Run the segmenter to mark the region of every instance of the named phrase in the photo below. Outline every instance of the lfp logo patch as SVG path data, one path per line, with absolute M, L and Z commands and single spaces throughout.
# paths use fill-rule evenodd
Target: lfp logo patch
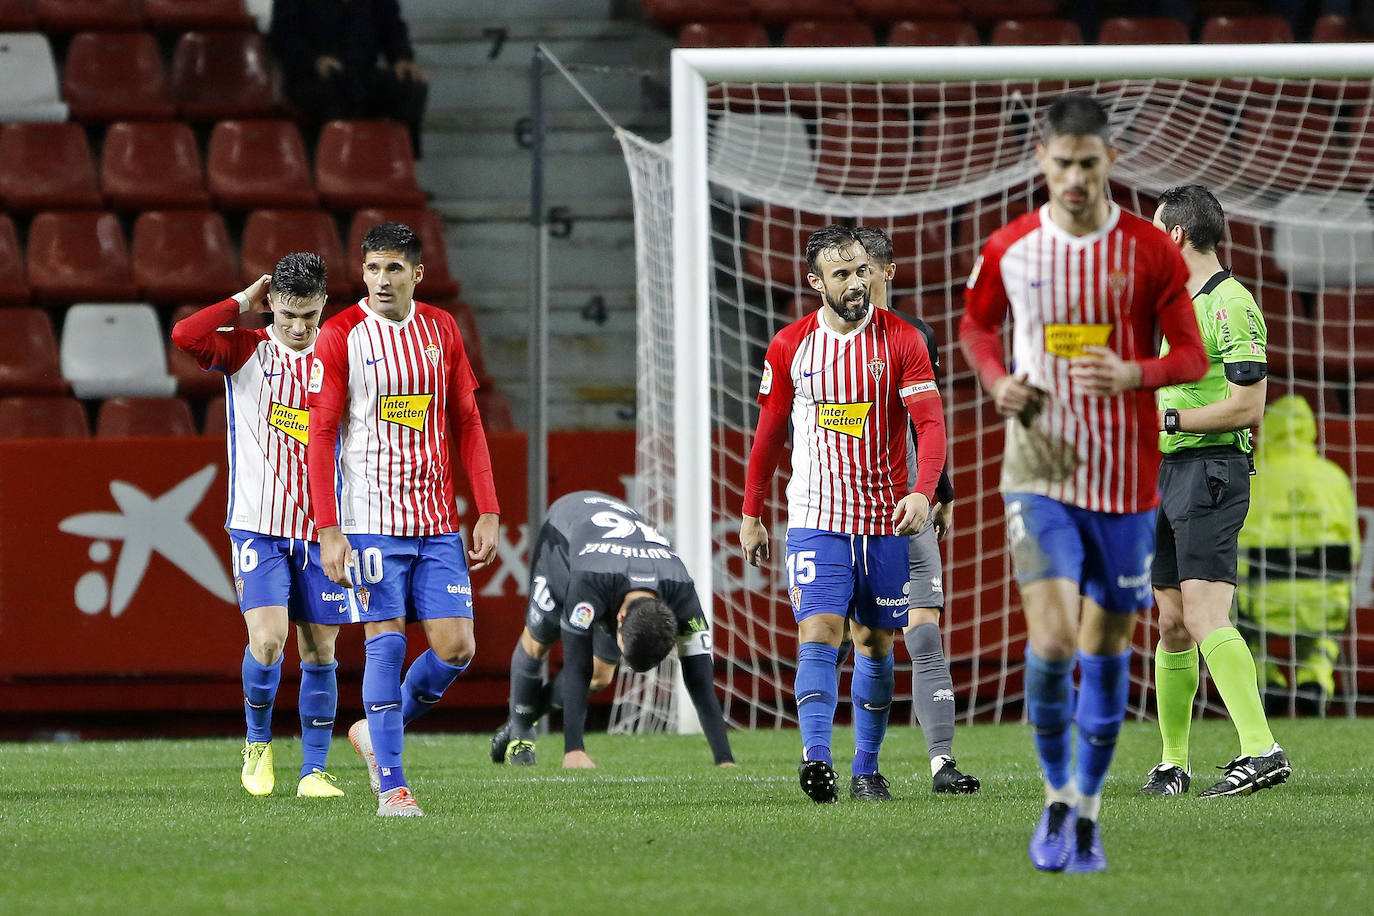
M 572 610 L 569 617 L 569 623 L 576 628 L 584 630 L 588 630 L 594 618 L 594 609 L 590 603 L 583 602 L 576 605 Z

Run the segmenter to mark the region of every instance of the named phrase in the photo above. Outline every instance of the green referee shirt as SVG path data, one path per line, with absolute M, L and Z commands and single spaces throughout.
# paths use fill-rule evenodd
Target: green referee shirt
M 1251 294 L 1225 269 L 1209 279 L 1193 299 L 1201 334 L 1209 359 L 1209 366 L 1205 375 L 1196 382 L 1162 388 L 1156 393 L 1159 409 L 1180 409 L 1200 407 L 1226 399 L 1230 393 L 1224 368 L 1228 364 L 1246 362 L 1265 362 L 1267 333 L 1262 313 Z M 1251 439 L 1248 429 L 1221 433 L 1180 432 L 1172 435 L 1160 434 L 1160 451 L 1167 454 L 1190 448 L 1220 445 L 1233 445 L 1245 453 L 1251 451 Z M 1161 355 L 1168 353 L 1169 345 L 1166 339 L 1161 346 Z

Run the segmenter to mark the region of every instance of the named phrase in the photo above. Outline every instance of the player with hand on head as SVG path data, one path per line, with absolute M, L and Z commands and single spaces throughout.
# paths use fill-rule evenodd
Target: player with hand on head
M 969 278 L 959 333 L 964 353 L 1007 423 L 1000 487 L 1006 505 L 1007 537 L 1028 629 L 1025 698 L 1045 781 L 1046 803 L 1029 845 L 1031 862 L 1041 870 L 1091 872 L 1107 868 L 1098 827 L 1102 789 L 1127 705 L 1131 638 L 1137 613 L 1149 607 L 1159 450 L 1153 389 L 1199 379 L 1208 365 L 1187 288 L 1188 271 L 1175 244 L 1144 220 L 1122 211 L 1107 195 L 1107 179 L 1114 159 L 1105 109 L 1090 96 L 1070 94 L 1055 100 L 1046 113 L 1037 156 L 1050 198 L 1047 204 L 992 233 Z M 1011 311 L 1012 371 L 1003 365 L 1002 325 Z M 1172 345 L 1167 355 L 1155 356 L 1155 342 L 1162 331 Z M 1073 684 L 1075 657 L 1080 674 L 1076 702 Z
M 583 741 L 588 695 L 610 685 L 621 657 L 637 673 L 654 669 L 676 645 L 684 681 L 717 765 L 734 766 L 720 704 L 714 689 L 710 631 L 690 576 L 671 546 L 635 509 L 604 493 L 580 490 L 555 500 L 539 532 L 530 561 L 529 602 L 525 626 L 511 657 L 510 716 L 491 741 L 492 762 L 533 765 L 536 721 L 551 708 L 563 707 L 565 768 L 594 768 Z M 553 682 L 545 683 L 540 669 L 559 639 L 564 645 L 563 667 Z
M 834 224 L 812 234 L 807 243 L 808 283 L 823 297 L 821 308 L 777 332 L 767 349 L 759 394 L 761 411 L 749 460 L 739 539 L 745 561 L 756 566 L 769 558 L 769 534 L 760 517 L 766 490 L 779 463 L 791 420 L 793 429 L 792 474 L 787 488 L 788 520 L 786 568 L 799 643 L 795 690 L 803 748 L 799 774 L 802 790 L 818 804 L 837 801 L 831 746 L 838 689 L 837 662 L 847 618 L 857 651 L 851 690 L 856 735 L 849 794 L 859 799 L 890 800 L 889 784 L 877 767 L 894 689 L 892 643 L 907 618 L 908 547 L 906 536 L 924 527 L 946 452 L 944 422 L 930 358 L 919 332 L 890 312 L 872 309 L 870 258 L 851 228 Z M 907 476 L 907 417 L 913 422 L 922 447 L 915 481 Z
M 449 314 L 413 298 L 423 275 L 421 241 L 408 226 L 392 222 L 373 227 L 362 241 L 363 275 L 369 295 L 328 322 L 316 345 L 309 386 L 309 481 L 324 570 L 331 579 L 349 589 L 350 621 L 364 624 L 366 658 L 362 688 L 366 717 L 350 727 L 349 738 L 368 766 L 380 816 L 422 816 L 402 770 L 403 727 L 431 708 L 470 662 L 475 651 L 471 586 L 459 526 L 449 442 L 455 440 L 479 513 L 472 530 L 472 570 L 487 566 L 495 556 L 499 517 L 490 457 L 474 394 L 477 385 L 456 323 Z M 422 624 L 429 646 L 401 677 L 407 646 L 404 626 L 412 619 Z
M 930 762 L 933 793 L 972 794 L 980 789 L 979 779 L 959 771 L 952 753 L 955 713 L 953 685 L 938 626 L 944 606 L 943 577 L 939 543 L 952 528 L 954 491 L 947 467 L 942 471 L 934 494 L 936 502 L 927 524 L 909 538 L 909 616 L 902 636 L 912 661 L 912 691 L 916 715 L 924 735 Z M 889 288 L 896 272 L 892 241 L 884 231 L 876 227 L 858 226 L 854 232 L 870 257 L 872 302 L 875 308 L 889 310 Z M 938 385 L 939 350 L 933 329 L 922 319 L 891 312 L 914 326 L 924 339 Z M 916 479 L 918 448 L 914 429 L 908 429 L 908 479 Z M 840 664 L 848 657 L 849 645 L 841 644 Z
M 1180 249 L 1189 272 L 1188 283 L 1210 366 L 1200 381 L 1159 389 L 1162 463 L 1159 480 L 1160 503 L 1152 579 L 1161 633 L 1155 655 L 1156 701 L 1163 748 L 1161 763 L 1152 769 L 1140 795 L 1185 795 L 1189 788 L 1189 732 L 1199 679 L 1199 650 L 1237 730 L 1241 753 L 1225 767 L 1225 777 L 1202 793 L 1202 797 L 1246 794 L 1283 783 L 1291 773 L 1290 763 L 1270 731 L 1258 689 L 1255 664 L 1249 647 L 1230 619 L 1238 568 L 1238 537 L 1250 505 L 1251 428 L 1262 421 L 1266 399 L 1266 329 L 1262 313 L 1250 293 L 1221 266 L 1216 250 L 1225 230 L 1225 214 L 1216 198 L 1200 184 L 1170 188 L 1161 195 L 1153 221 Z
M 204 369 L 225 373 L 230 477 L 227 528 L 230 538 L 236 589 L 249 637 L 241 671 L 247 729 L 241 776 L 243 787 L 255 797 L 271 794 L 275 781 L 270 724 L 290 621 L 295 622 L 301 672 L 298 707 L 302 731 L 303 760 L 297 790 L 300 797 L 337 797 L 343 794 L 325 768 L 337 705 L 335 646 L 344 595 L 323 573 L 308 501 L 306 462 L 308 370 L 326 298 L 326 268 L 319 255 L 295 252 L 280 259 L 274 270 L 232 297 L 195 313 L 173 326 L 172 340 Z M 271 312 L 272 325 L 265 329 L 230 328 L 240 314 L 254 309 Z

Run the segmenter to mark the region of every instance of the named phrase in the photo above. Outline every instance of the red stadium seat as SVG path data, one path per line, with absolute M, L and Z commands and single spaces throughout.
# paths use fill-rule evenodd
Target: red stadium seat
M 1273 257 L 1274 246 L 1272 232 L 1269 226 L 1250 223 L 1237 219 L 1227 219 L 1225 238 L 1220 254 L 1221 263 L 1229 268 L 1244 285 L 1253 292 L 1256 285 L 1262 282 L 1271 285 L 1282 286 L 1287 279 Z
M 513 411 L 508 398 L 497 390 L 479 389 L 475 394 L 485 432 L 511 432 L 517 429 L 513 416 Z
M 214 302 L 224 298 L 239 290 L 239 273 L 224 218 L 219 212 L 207 210 L 171 210 L 167 211 L 145 211 L 138 216 L 133 226 L 132 255 L 134 279 L 143 298 L 155 304 L 168 304 L 191 301 Z
M 175 33 L 199 29 L 251 29 L 256 27 L 256 23 L 245 7 L 244 0 L 141 0 L 142 12 L 149 26 L 157 31 Z
M 0 0 L 0 32 L 33 32 L 39 30 L 39 22 L 33 9 L 32 0 Z
M 1374 180 L 1374 102 L 1368 102 L 1358 107 L 1351 113 L 1348 126 L 1351 140 L 1350 157 L 1350 173 L 1343 183 L 1350 190 L 1365 191 Z
M 758 212 L 745 213 L 746 258 L 745 268 L 748 279 L 763 286 L 785 290 L 793 294 L 808 295 L 811 289 L 806 280 L 807 268 L 804 252 L 807 239 L 812 232 L 835 221 L 833 217 L 813 213 L 779 205 L 764 203 Z
M 1028 125 L 1015 123 L 1002 114 L 964 113 L 967 109 L 957 109 L 962 113 L 952 113 L 927 123 L 923 129 L 920 156 L 931 165 L 932 181 L 938 184 L 979 177 L 1012 164 L 1027 155 L 1035 140 Z
M 1362 42 L 1374 40 L 1374 36 L 1360 31 L 1349 16 L 1331 13 L 1322 15 L 1315 21 L 1311 36 L 1311 42 L 1332 43 Z
M 101 188 L 110 206 L 123 211 L 176 208 L 206 208 L 212 200 L 205 186 L 204 168 L 194 135 L 188 124 L 169 122 L 118 122 L 107 127 L 101 157 Z
M 330 299 L 346 301 L 352 298 L 359 259 L 345 259 L 333 215 L 321 210 L 278 210 L 262 209 L 249 214 L 242 232 L 240 282 L 245 287 L 261 276 L 272 272 L 280 258 L 290 253 L 305 251 L 316 253 L 325 261 L 327 272 L 327 293 Z
M 170 396 L 166 397 L 113 397 L 103 401 L 97 413 L 96 434 L 97 438 L 126 438 L 195 436 L 196 431 L 189 404 L 182 397 Z
M 0 395 L 65 395 L 71 391 L 61 372 L 57 340 L 47 313 L 40 309 L 20 308 L 16 309 L 0 309 L 0 327 L 5 330 L 0 336 Z
M 0 271 L 0 306 L 27 305 L 31 298 L 31 292 L 23 272 L 16 269 Z M 0 264 L 13 265 L 18 266 L 24 264 L 24 257 L 14 223 L 8 215 L 0 213 Z
M 771 43 L 767 31 L 759 24 L 747 22 L 694 22 L 683 26 L 678 35 L 677 46 L 683 48 L 749 47 L 769 47 Z
M 345 255 L 346 264 L 355 267 L 353 281 L 362 296 L 361 266 L 361 243 L 366 234 L 372 227 L 387 221 L 401 222 L 408 226 L 420 237 L 425 274 L 416 292 L 421 301 L 430 302 L 446 301 L 458 297 L 462 287 L 450 270 L 442 221 L 436 210 L 420 208 L 375 207 L 357 211 L 351 220 Z
M 1322 366 L 1326 378 L 1354 379 L 1367 381 L 1374 378 L 1374 319 L 1374 289 L 1334 290 L 1328 289 L 1317 297 L 1315 317 L 1320 336 Z
M 853 7 L 848 0 L 748 0 L 748 6 L 753 12 L 756 19 L 768 25 L 779 25 L 804 20 L 849 20 L 855 18 Z
M 1242 180 L 1252 185 L 1290 190 L 1335 188 L 1341 185 L 1351 166 L 1349 148 L 1338 142 L 1337 126 L 1341 112 L 1338 105 L 1316 98 L 1300 103 L 1281 102 L 1278 97 L 1265 95 L 1252 100 L 1243 107 L 1232 142 L 1233 161 L 1231 167 Z
M 1318 331 L 1315 322 L 1306 315 L 1300 300 L 1296 294 L 1278 287 L 1254 287 L 1247 284 L 1260 306 L 1264 316 L 1267 334 L 1266 358 L 1270 377 L 1277 379 L 1293 376 L 1309 379 L 1317 379 L 1320 364 Z
M 976 46 L 982 44 L 977 31 L 971 22 L 962 20 L 922 19 L 920 20 L 904 20 L 894 23 L 889 32 L 887 44 L 891 46 Z
M 219 396 L 208 401 L 205 410 L 203 436 L 217 436 L 222 437 L 227 435 L 227 423 L 226 400 L 225 396 Z
M 136 0 L 34 0 L 34 9 L 44 31 L 62 33 L 90 30 L 104 30 L 137 29 L 142 23 L 142 18 Z
M 195 399 L 208 398 L 223 394 L 225 389 L 224 372 L 203 370 L 191 355 L 182 350 L 169 338 L 166 351 L 168 372 L 176 381 L 176 393 L 182 397 Z M 172 317 L 172 326 L 201 309 L 203 305 L 189 304 L 177 308 Z
M 118 217 L 114 213 L 92 211 L 42 212 L 31 221 L 28 239 L 27 275 L 36 303 L 53 304 L 83 301 L 131 301 L 137 297 L 137 288 L 134 282 L 128 244 Z
M 962 4 L 956 0 L 924 0 L 920 3 L 914 3 L 910 0 L 852 0 L 857 17 L 869 22 L 880 23 L 896 22 L 909 19 L 913 12 L 918 12 L 924 19 L 937 20 L 960 20 L 963 16 Z
M 90 433 L 84 408 L 78 400 L 72 397 L 41 397 L 22 396 L 0 398 L 0 438 L 18 439 L 41 438 L 89 438 Z
M 186 32 L 179 38 L 174 52 L 171 73 L 172 93 L 183 118 L 195 121 L 259 117 L 273 114 L 275 103 L 266 49 L 259 33 L 246 32 Z
M 73 119 L 84 122 L 103 122 L 128 119 L 172 119 L 176 112 L 167 84 L 160 53 L 153 35 L 143 32 L 84 32 L 74 36 L 69 47 L 63 72 L 63 97 L 68 104 Z
M 963 9 L 965 18 L 979 24 L 986 24 L 1005 19 L 1027 19 L 1053 17 L 1059 15 L 1062 5 L 1058 0 L 961 0 L 960 5 Z
M 1077 24 L 1071 20 L 1049 18 L 1045 19 L 1005 19 L 997 22 L 992 31 L 990 45 L 1044 46 L 1067 45 L 1079 45 L 1083 43 L 1081 33 Z
M 817 160 L 816 181 L 843 193 L 866 195 L 900 193 L 929 187 L 929 165 L 912 154 L 916 152 L 915 126 L 906 107 L 887 106 L 876 108 L 840 108 L 826 109 L 816 123 Z
M 927 214 L 892 217 L 873 216 L 860 218 L 862 224 L 876 226 L 887 232 L 893 243 L 894 263 L 898 266 L 888 298 L 895 299 L 894 293 L 904 293 L 911 290 L 936 291 L 953 284 L 960 284 L 966 279 L 971 268 L 973 256 L 968 247 L 959 244 L 959 223 L 946 214 L 939 211 Z M 942 341 L 949 339 L 942 334 Z
M 330 121 L 320 131 L 315 158 L 316 182 L 323 204 L 330 209 L 348 211 L 372 205 L 422 206 L 427 198 L 417 185 L 413 153 L 407 129 L 401 123 L 386 121 Z
M 1099 30 L 1098 44 L 1120 45 L 1125 44 L 1187 44 L 1190 40 L 1187 25 L 1180 20 L 1167 17 L 1113 17 L 1103 21 Z
M 261 208 L 314 207 L 320 202 L 312 180 L 304 144 L 298 129 L 293 122 L 268 120 L 220 121 L 212 131 L 207 154 L 207 186 L 217 205 L 226 210 L 247 210 Z
M 472 308 L 465 303 L 458 302 L 439 303 L 435 305 L 452 315 L 459 328 L 469 362 L 480 387 L 486 389 L 491 387 L 493 380 L 486 366 L 478 326 Z
M 745 0 L 643 0 L 642 6 L 649 20 L 659 26 L 672 27 L 692 22 L 714 22 L 743 21 L 749 19 L 752 15 Z
M 782 42 L 783 47 L 865 47 L 875 45 L 876 41 L 872 27 L 866 23 L 855 20 L 828 19 L 791 21 L 783 31 Z
M 77 123 L 9 123 L 0 128 L 0 202 L 7 211 L 24 213 L 53 209 L 98 209 L 103 203 L 98 187 L 95 167 L 84 129 Z
M 1288 43 L 1293 41 L 1292 30 L 1287 20 L 1277 15 L 1244 15 L 1240 16 L 1215 16 L 1206 20 L 1200 34 L 1200 43 L 1238 44 L 1261 43 Z

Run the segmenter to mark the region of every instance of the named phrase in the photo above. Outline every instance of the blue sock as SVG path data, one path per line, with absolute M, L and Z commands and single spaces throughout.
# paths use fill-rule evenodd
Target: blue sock
M 406 784 L 401 765 L 403 742 L 403 718 L 401 710 L 401 672 L 406 650 L 406 636 L 397 632 L 386 632 L 365 640 L 365 664 L 362 688 L 362 697 L 375 757 L 380 773 L 380 788 L 382 792 Z
M 805 759 L 832 762 L 831 743 L 834 715 L 838 699 L 838 678 L 836 670 L 839 650 L 823 643 L 807 642 L 800 645 L 794 688 Z
M 1076 717 L 1079 734 L 1075 777 L 1079 790 L 1083 795 L 1099 795 L 1115 750 L 1128 699 L 1131 649 L 1114 656 L 1098 656 L 1079 653 L 1080 683 Z
M 852 766 L 852 775 L 874 774 L 878 772 L 878 755 L 886 731 L 894 687 L 894 658 L 891 651 L 883 660 L 875 660 L 856 651 L 854 658 L 854 670 L 851 688 L 855 734 L 855 754 Z
M 271 717 L 276 694 L 280 682 L 282 658 L 278 658 L 275 664 L 264 666 L 257 661 L 246 647 L 242 664 L 242 680 L 247 741 L 253 743 L 269 742 L 271 738 Z
M 408 725 L 420 716 L 426 713 L 438 702 L 449 685 L 466 669 L 467 665 L 453 666 L 444 662 L 430 649 L 418 657 L 411 665 L 402 684 L 402 709 L 404 724 Z
M 1034 730 L 1034 741 L 1045 777 L 1051 786 L 1057 789 L 1064 787 L 1069 779 L 1071 740 L 1069 729 L 1073 714 L 1073 689 L 1072 680 L 1073 660 L 1051 661 L 1036 655 L 1028 646 L 1026 651 L 1025 692 L 1028 715 Z
M 302 662 L 298 707 L 301 724 L 303 761 L 300 773 L 302 778 L 317 768 L 324 771 L 331 741 L 337 705 L 337 661 L 326 665 L 313 665 Z

